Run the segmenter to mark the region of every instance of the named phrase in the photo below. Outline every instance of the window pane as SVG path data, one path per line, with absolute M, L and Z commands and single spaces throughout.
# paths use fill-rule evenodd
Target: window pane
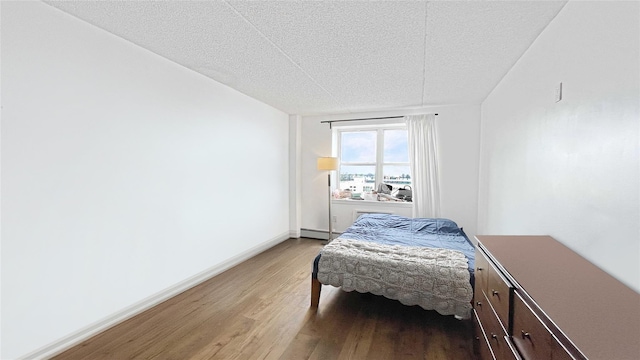
M 360 132 L 341 132 L 341 162 L 367 162 L 372 163 L 376 162 L 376 131 L 362 131 Z
M 342 190 L 350 189 L 352 192 L 359 193 L 375 190 L 375 166 L 340 166 L 340 175 L 339 188 Z
M 383 162 L 387 163 L 392 162 L 402 162 L 407 163 L 409 162 L 408 149 L 408 139 L 406 130 L 384 130 L 384 155 Z
M 383 182 L 389 184 L 396 186 L 411 185 L 410 166 L 392 165 L 385 165 L 383 168 Z

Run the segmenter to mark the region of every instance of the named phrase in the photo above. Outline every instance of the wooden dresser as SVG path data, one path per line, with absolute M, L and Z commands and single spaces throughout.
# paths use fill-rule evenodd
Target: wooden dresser
M 547 236 L 476 236 L 478 243 L 476 248 L 474 310 L 476 352 L 481 360 L 500 359 L 530 359 L 553 360 L 576 359 L 635 360 L 640 359 L 640 295 L 551 237 Z

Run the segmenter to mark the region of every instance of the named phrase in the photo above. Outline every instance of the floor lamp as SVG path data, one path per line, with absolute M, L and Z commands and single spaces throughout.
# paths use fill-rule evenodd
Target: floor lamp
M 317 160 L 317 170 L 328 171 L 328 197 L 329 225 L 329 237 L 328 241 L 331 242 L 332 240 L 332 228 L 331 205 L 331 171 L 337 170 L 338 166 L 338 159 L 335 157 L 319 157 Z

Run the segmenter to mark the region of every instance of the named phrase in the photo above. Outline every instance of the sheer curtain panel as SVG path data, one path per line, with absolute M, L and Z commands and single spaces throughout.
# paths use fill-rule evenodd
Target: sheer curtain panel
M 414 217 L 427 217 L 434 218 L 440 216 L 440 197 L 436 131 L 434 113 L 425 115 L 405 116 L 408 133 L 409 157 L 412 172 L 413 194 L 413 209 Z

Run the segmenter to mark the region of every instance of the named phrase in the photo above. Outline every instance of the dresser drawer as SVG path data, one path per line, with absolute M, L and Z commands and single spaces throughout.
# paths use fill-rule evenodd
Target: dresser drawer
M 552 335 L 533 312 L 531 308 L 526 304 L 520 295 L 516 292 L 513 298 L 513 340 L 523 359 L 527 360 L 532 359 L 551 359 L 552 347 Z
M 478 295 L 477 292 L 475 296 L 476 301 L 474 303 L 474 308 L 477 316 L 483 324 L 483 328 L 486 330 L 489 325 L 489 319 L 494 318 L 495 321 L 495 315 L 488 300 L 487 300 L 485 295 L 481 290 Z
M 495 360 L 493 355 L 488 344 L 482 325 L 481 321 L 474 309 L 474 351 L 478 357 L 479 360 Z
M 519 358 L 509 342 L 509 340 L 505 330 L 502 326 L 495 313 L 487 300 L 483 305 L 484 308 L 477 310 L 477 315 L 483 325 L 484 332 L 490 347 L 496 359 L 517 359 Z M 481 307 L 476 307 L 477 309 Z
M 486 257 L 482 251 L 476 248 L 475 257 L 475 269 L 474 273 L 475 279 L 475 286 L 474 286 L 476 293 L 481 292 L 487 292 L 488 272 L 489 265 L 489 261 Z
M 531 359 L 570 360 L 585 359 L 579 355 L 575 357 L 569 354 L 565 348 L 560 343 L 539 320 L 531 311 L 529 307 L 525 304 L 516 292 L 515 298 L 518 303 L 513 306 L 522 309 L 523 306 L 530 312 L 524 316 L 525 321 L 521 321 L 522 317 L 522 313 L 514 314 L 514 329 L 513 342 L 522 355 L 522 359 L 528 360 Z M 522 325 L 527 321 L 529 325 Z M 487 339 L 490 334 L 487 333 Z M 514 333 L 519 331 L 519 334 Z M 534 321 L 531 317 L 535 318 Z
M 486 296 L 506 330 L 510 328 L 509 316 L 510 302 L 513 295 L 513 288 L 509 282 L 502 276 L 499 270 L 494 267 L 492 263 L 488 263 L 487 284 Z
M 553 337 L 552 336 L 551 345 L 551 360 L 569 360 L 584 359 L 584 357 L 580 356 L 575 357 L 571 356 L 557 340 Z

